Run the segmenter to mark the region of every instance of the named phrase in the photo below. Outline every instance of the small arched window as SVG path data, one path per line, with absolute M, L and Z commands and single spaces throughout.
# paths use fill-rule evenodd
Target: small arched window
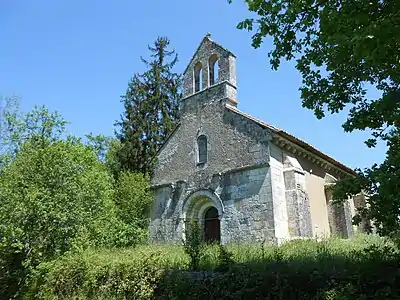
M 210 86 L 211 86 L 217 83 L 219 79 L 219 73 L 218 56 L 215 54 L 213 54 L 209 59 L 209 82 Z
M 202 66 L 201 62 L 197 62 L 195 66 L 194 67 L 194 92 L 197 92 L 201 90 L 202 86 Z
M 197 140 L 198 152 L 198 162 L 199 164 L 203 164 L 207 162 L 207 137 L 204 135 L 200 135 Z

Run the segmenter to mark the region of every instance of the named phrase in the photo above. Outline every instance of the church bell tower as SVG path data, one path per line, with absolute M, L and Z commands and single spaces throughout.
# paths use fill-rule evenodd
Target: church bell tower
M 182 101 L 193 96 L 208 90 L 212 93 L 214 98 L 220 98 L 217 100 L 224 100 L 229 104 L 235 107 L 237 106 L 236 89 L 236 56 L 230 51 L 213 41 L 210 34 L 207 34 L 203 39 L 198 48 L 184 72 L 183 76 L 184 84 Z

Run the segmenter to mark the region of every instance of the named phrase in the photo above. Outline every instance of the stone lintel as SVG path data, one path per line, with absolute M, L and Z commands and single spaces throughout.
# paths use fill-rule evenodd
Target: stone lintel
M 224 171 L 219 174 L 223 175 L 228 174 L 245 171 L 266 167 L 269 167 L 269 163 L 265 162 L 265 163 L 253 165 L 247 165 L 231 169 L 227 170 Z
M 157 185 L 152 185 L 151 184 L 150 189 L 153 190 L 166 187 L 172 187 L 170 188 L 174 187 L 174 185 L 178 183 L 178 184 L 181 183 L 186 183 L 186 181 L 184 180 L 180 180 L 174 183 L 173 182 L 165 183 Z
M 305 171 L 295 167 L 291 167 L 289 168 L 285 168 L 284 167 L 283 172 L 287 172 L 294 171 L 296 173 L 298 173 L 302 175 L 305 175 Z
M 181 98 L 179 101 L 179 102 L 183 102 L 187 99 L 199 94 L 201 94 L 207 91 L 211 88 L 212 88 L 225 84 L 232 87 L 236 89 L 236 88 L 232 83 L 227 80 L 222 80 L 224 81 L 220 81 L 209 87 L 193 93 Z M 224 97 L 223 99 L 225 99 Z

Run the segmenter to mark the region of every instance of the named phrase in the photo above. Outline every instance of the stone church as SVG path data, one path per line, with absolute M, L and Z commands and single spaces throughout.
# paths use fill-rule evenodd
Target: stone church
M 359 229 L 350 223 L 358 206 L 362 205 L 362 199 L 349 199 L 342 205 L 333 205 L 329 187 L 344 175 L 353 175 L 354 171 L 300 139 L 283 130 L 255 118 L 238 109 L 236 74 L 236 58 L 233 53 L 210 39 L 208 34 L 202 41 L 184 72 L 184 91 L 180 104 L 181 118 L 180 123 L 159 151 L 157 157 L 158 162 L 151 180 L 151 187 L 155 195 L 155 201 L 151 211 L 150 240 L 156 243 L 181 243 L 189 220 L 197 220 L 200 224 L 205 241 L 227 243 L 272 241 L 279 242 L 294 238 L 339 236 L 348 237 Z

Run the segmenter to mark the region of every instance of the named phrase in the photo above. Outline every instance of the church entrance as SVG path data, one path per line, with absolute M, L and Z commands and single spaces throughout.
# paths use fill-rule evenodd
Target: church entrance
M 219 243 L 220 241 L 220 222 L 218 214 L 218 210 L 214 207 L 213 206 L 208 208 L 205 212 L 204 217 L 204 238 L 206 243 L 212 243 L 216 242 Z

